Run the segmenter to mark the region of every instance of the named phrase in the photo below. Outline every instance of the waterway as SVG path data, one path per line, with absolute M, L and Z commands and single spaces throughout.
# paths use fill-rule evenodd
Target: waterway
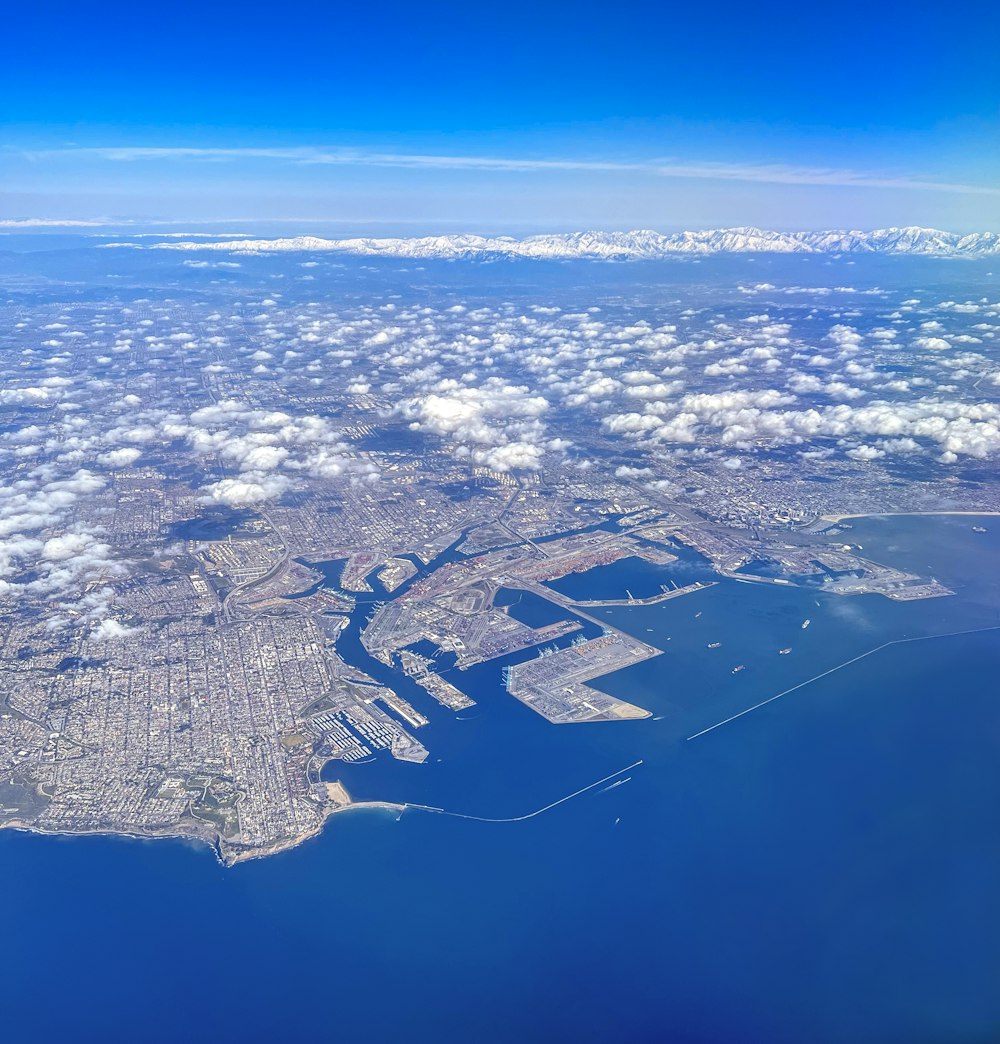
M 403 692 L 432 722 L 417 733 L 432 754 L 424 766 L 377 759 L 369 764 L 330 768 L 356 796 L 414 802 L 494 818 L 523 815 L 641 759 L 623 786 L 593 789 L 521 823 L 485 823 L 420 811 L 347 813 L 333 818 L 322 836 L 280 856 L 223 870 L 207 850 L 179 843 L 0 834 L 0 875 L 5 897 L 5 958 L 0 961 L 0 1011 L 10 1039 L 274 1040 L 547 1041 L 853 1042 L 994 1040 L 1000 1027 L 1000 892 L 998 639 L 1000 620 L 1000 524 L 975 535 L 970 518 L 855 519 L 849 537 L 872 558 L 933 575 L 957 591 L 954 597 L 905 604 L 734 580 L 662 604 L 594 610 L 595 615 L 666 652 L 605 679 L 602 688 L 653 711 L 650 720 L 553 727 L 504 692 L 496 663 L 446 674 L 478 703 L 455 715 L 419 693 Z M 926 636 L 927 640 L 892 645 L 694 739 L 699 731 L 883 643 Z M 620 598 L 635 579 L 627 569 L 591 575 L 586 597 Z

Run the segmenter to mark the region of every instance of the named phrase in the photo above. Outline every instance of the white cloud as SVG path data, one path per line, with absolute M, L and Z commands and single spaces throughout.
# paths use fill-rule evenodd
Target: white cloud
M 121 147 L 69 147 L 50 149 L 22 150 L 22 155 L 36 161 L 89 156 L 111 162 L 172 161 L 234 162 L 260 160 L 299 165 L 320 165 L 513 172 L 578 171 L 613 174 L 634 173 L 670 178 L 699 179 L 774 184 L 860 187 L 890 190 L 911 189 L 958 194 L 999 195 L 1000 189 L 988 184 L 937 181 L 927 176 L 887 174 L 880 172 L 774 164 L 761 165 L 708 162 L 682 162 L 648 159 L 634 161 L 484 156 L 480 155 L 442 155 L 371 150 L 354 147 L 320 146 L 235 148 L 191 146 L 129 146 Z

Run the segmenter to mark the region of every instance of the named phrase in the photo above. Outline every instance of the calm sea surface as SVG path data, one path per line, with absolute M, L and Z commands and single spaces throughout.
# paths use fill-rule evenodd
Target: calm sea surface
M 0 967 L 0 1019 L 5 1039 L 142 1040 L 498 1041 L 983 1042 L 1000 1039 L 1000 684 L 1000 631 L 895 644 L 690 741 L 686 737 L 885 642 L 1000 625 L 1000 519 L 985 520 L 988 534 L 972 533 L 975 518 L 858 520 L 839 539 L 862 544 L 871 557 L 935 576 L 956 590 L 957 597 L 907 604 L 732 582 L 656 606 L 596 610 L 596 615 L 666 650 L 663 656 L 603 679 L 606 690 L 651 709 L 654 720 L 554 727 L 503 693 L 496 664 L 448 675 L 480 702 L 457 716 L 407 692 L 433 722 L 419 733 L 432 757 L 423 767 L 387 761 L 329 770 L 358 797 L 411 801 L 488 818 L 523 815 L 642 758 L 623 786 L 591 790 L 533 819 L 500 825 L 423 812 L 351 812 L 333 818 L 323 836 L 283 855 L 224 871 L 208 850 L 174 842 L 51 838 L 0 832 L 4 941 Z M 646 596 L 668 580 L 688 582 L 692 562 L 644 574 L 634 561 L 562 582 L 574 597 Z

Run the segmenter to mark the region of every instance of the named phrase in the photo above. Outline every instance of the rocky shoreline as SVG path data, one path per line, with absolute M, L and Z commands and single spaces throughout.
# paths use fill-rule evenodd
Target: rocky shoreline
M 323 810 L 320 818 L 314 827 L 295 836 L 280 839 L 269 845 L 256 848 L 242 848 L 224 840 L 217 832 L 184 830 L 167 827 L 161 830 L 139 831 L 110 827 L 97 829 L 91 828 L 77 830 L 49 829 L 23 820 L 13 819 L 0 823 L 0 830 L 7 829 L 46 836 L 80 837 L 93 836 L 119 837 L 134 840 L 154 841 L 166 839 L 181 840 L 204 844 L 212 850 L 219 864 L 229 869 L 241 863 L 278 854 L 296 847 L 321 833 L 329 819 L 335 814 L 353 810 L 375 809 L 402 813 L 406 806 L 398 803 L 374 801 L 351 802 L 346 804 L 332 805 Z

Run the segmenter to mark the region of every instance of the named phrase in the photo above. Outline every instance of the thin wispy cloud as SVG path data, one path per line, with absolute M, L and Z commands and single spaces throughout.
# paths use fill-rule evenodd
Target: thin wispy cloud
M 69 227 L 101 227 L 109 222 L 102 219 L 63 219 L 41 218 L 19 218 L 15 219 L 0 219 L 0 228 L 11 228 L 15 229 L 24 228 Z
M 372 151 L 354 148 L 309 146 L 276 148 L 158 147 L 127 146 L 123 147 L 71 147 L 37 150 L 18 150 L 21 156 L 35 162 L 72 158 L 87 158 L 122 163 L 152 161 L 236 162 L 258 160 L 305 166 L 312 165 L 479 171 L 534 172 L 577 172 L 643 175 L 675 179 L 714 180 L 769 184 L 926 191 L 960 194 L 1000 196 L 1000 186 L 939 181 L 928 176 L 778 164 L 691 163 L 662 158 L 632 161 L 453 155 Z

